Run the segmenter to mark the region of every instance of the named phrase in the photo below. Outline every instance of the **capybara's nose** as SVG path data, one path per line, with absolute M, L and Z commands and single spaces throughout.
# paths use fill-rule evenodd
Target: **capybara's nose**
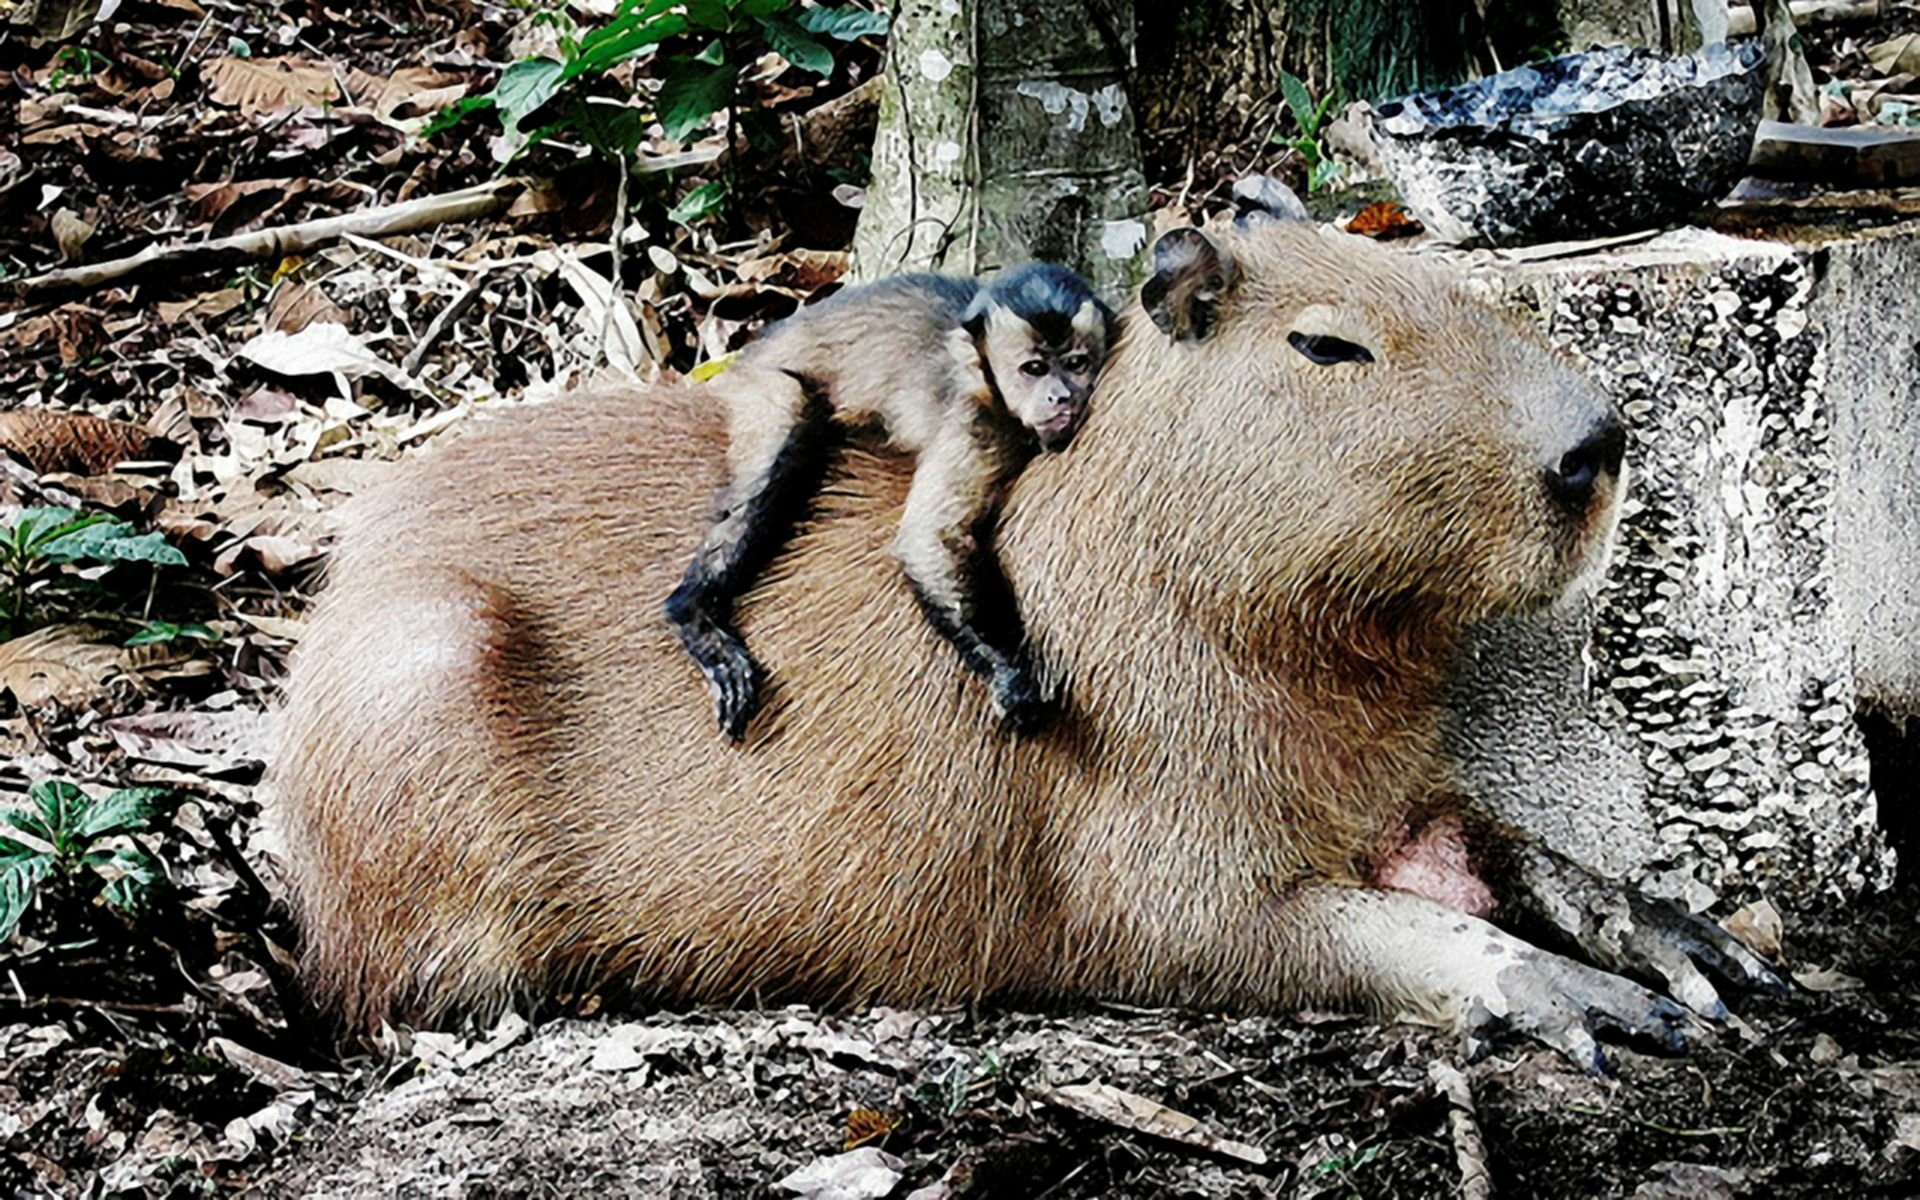
M 1590 505 L 1602 476 L 1618 476 L 1624 455 L 1626 439 L 1624 428 L 1616 417 L 1609 416 L 1593 427 L 1577 445 L 1563 454 L 1557 463 L 1545 470 L 1547 488 L 1559 502 L 1575 513 L 1584 513 Z

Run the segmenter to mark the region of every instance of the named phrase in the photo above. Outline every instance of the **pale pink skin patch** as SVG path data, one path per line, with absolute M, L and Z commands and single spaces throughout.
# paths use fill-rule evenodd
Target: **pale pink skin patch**
M 1458 819 L 1448 816 L 1427 823 L 1398 847 L 1377 872 L 1375 882 L 1382 887 L 1409 892 L 1482 918 L 1489 915 L 1495 907 L 1495 896 L 1473 869 L 1464 831 Z

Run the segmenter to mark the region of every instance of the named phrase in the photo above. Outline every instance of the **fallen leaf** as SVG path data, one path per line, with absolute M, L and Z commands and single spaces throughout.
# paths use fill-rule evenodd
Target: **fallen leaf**
M 163 712 L 116 718 L 102 722 L 102 727 L 124 753 L 138 760 L 209 770 L 233 770 L 264 762 L 260 715 L 246 709 L 223 712 L 195 711 Z
M 1864 52 L 1869 61 L 1882 74 L 1890 74 L 1913 72 L 1920 73 L 1920 33 L 1911 32 L 1899 35 L 1887 41 L 1866 47 Z
M 350 72 L 347 81 L 350 102 L 369 111 L 384 122 L 399 116 L 417 116 L 438 110 L 463 98 L 468 88 L 466 78 L 427 67 L 404 67 L 385 78 L 356 69 Z
M 1039 1099 L 1113 1125 L 1188 1145 L 1258 1166 L 1268 1162 L 1267 1154 L 1256 1146 L 1219 1136 L 1206 1128 L 1198 1119 L 1170 1108 L 1147 1097 L 1097 1082 L 1057 1088 L 1038 1086 L 1029 1089 Z
M 85 245 L 95 231 L 95 225 L 68 208 L 62 207 L 53 213 L 48 223 L 63 261 L 71 263 L 79 260 Z
M 0 414 L 0 447 L 38 473 L 67 472 L 82 475 L 102 474 L 122 462 L 147 458 L 156 453 L 155 439 L 145 428 L 129 423 L 104 419 L 86 414 L 43 409 L 22 409 Z
M 1920 1151 L 1920 1113 L 1906 1113 L 1896 1118 L 1894 1134 L 1887 1148 L 1889 1155 L 1896 1147 L 1914 1151 Z
M 236 354 L 274 373 L 294 377 L 332 374 L 342 396 L 351 397 L 346 380 L 375 374 L 402 388 L 417 389 L 417 385 L 393 364 L 379 355 L 344 325 L 331 322 L 314 322 L 294 334 L 274 330 L 261 333 L 244 344 Z
M 100 694 L 105 684 L 127 673 L 132 658 L 128 651 L 110 641 L 102 631 L 87 625 L 68 624 L 52 626 L 0 643 L 0 694 L 10 694 L 21 706 L 32 707 L 54 702 L 75 706 Z
M 276 287 L 269 301 L 265 323 L 266 329 L 295 334 L 312 324 L 323 323 L 350 326 L 351 314 L 333 301 L 320 287 L 287 280 Z
M 236 108 L 249 115 L 306 107 L 318 107 L 338 101 L 340 94 L 333 64 L 290 57 L 252 58 L 221 56 L 202 62 L 200 70 L 212 102 Z
M 1746 906 L 1733 913 L 1723 924 L 1727 931 L 1747 944 L 1751 949 L 1768 958 L 1777 958 L 1782 950 L 1783 923 L 1779 913 L 1769 901 L 1762 899 Z
M 818 1159 L 778 1180 L 776 1186 L 811 1200 L 879 1200 L 891 1194 L 904 1173 L 902 1161 L 874 1147 L 866 1147 L 834 1156 Z
M 903 1123 L 903 1117 L 876 1109 L 862 1106 L 854 1108 L 849 1114 L 843 1145 L 843 1150 L 854 1150 L 870 1142 L 884 1139 Z
M 1415 235 L 1424 231 L 1423 225 L 1409 214 L 1403 205 L 1389 201 L 1380 201 L 1364 207 L 1349 220 L 1346 227 L 1348 232 L 1382 241 Z
M 1834 992 L 1858 990 L 1864 986 L 1860 979 L 1832 969 L 1822 968 L 1794 972 L 1792 978 L 1803 987 L 1814 992 Z

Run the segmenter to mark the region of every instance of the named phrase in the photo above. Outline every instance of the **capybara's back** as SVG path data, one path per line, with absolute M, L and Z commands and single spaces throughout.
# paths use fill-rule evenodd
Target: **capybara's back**
M 720 478 L 724 439 L 700 392 L 674 386 L 582 396 L 483 419 L 356 503 L 290 681 L 271 781 L 314 997 L 353 1026 L 492 1009 L 517 998 L 595 990 L 679 1000 L 925 1000 L 1076 995 L 1262 1007 L 1313 1000 L 1452 1015 L 1485 998 L 1497 954 L 1437 967 L 1430 956 L 1469 927 L 1426 900 L 1364 887 L 1444 788 L 1434 735 L 1438 688 L 1460 622 L 1555 596 L 1593 555 L 1614 501 L 1620 435 L 1604 402 L 1536 342 L 1461 297 L 1447 282 L 1372 246 L 1287 226 L 1202 240 L 1235 265 L 1231 293 L 1163 287 L 1156 295 L 1202 296 L 1206 318 L 1167 323 L 1205 334 L 1169 342 L 1134 308 L 1073 450 L 1027 470 L 1009 499 L 998 545 L 1030 628 L 1065 680 L 1068 707 L 1042 736 L 1003 734 L 923 621 L 887 552 L 905 481 L 900 465 L 849 452 L 800 536 L 739 615 L 772 680 L 764 715 L 743 747 L 713 731 L 704 688 L 659 615 Z

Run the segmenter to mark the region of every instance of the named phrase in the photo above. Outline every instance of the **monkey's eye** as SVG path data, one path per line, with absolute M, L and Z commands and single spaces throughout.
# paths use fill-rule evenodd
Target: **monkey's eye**
M 1049 368 L 1047 362 L 1043 359 L 1031 359 L 1022 363 L 1019 369 L 1023 374 L 1037 379 L 1048 374 Z
M 1077 374 L 1085 373 L 1089 370 L 1092 364 L 1090 356 L 1084 353 L 1075 353 L 1065 358 L 1063 365 L 1068 371 Z
M 1345 363 L 1370 363 L 1374 361 L 1372 353 L 1365 347 L 1353 342 L 1326 334 L 1306 334 L 1296 331 L 1288 333 L 1288 343 L 1315 364 L 1326 365 Z

